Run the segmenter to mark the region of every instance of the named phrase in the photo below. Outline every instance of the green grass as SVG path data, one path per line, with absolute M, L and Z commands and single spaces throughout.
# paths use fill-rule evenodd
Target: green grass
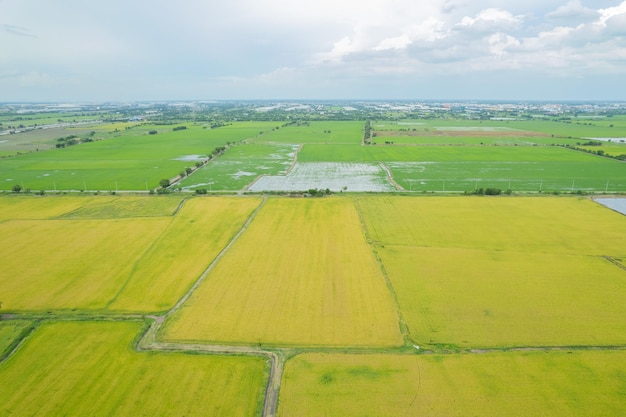
M 191 155 L 208 155 L 218 146 L 252 137 L 258 133 L 263 124 L 242 123 L 215 129 L 204 129 L 200 127 L 191 127 L 186 130 L 174 132 L 169 127 L 156 135 L 126 133 L 118 137 L 45 152 L 38 152 L 0 160 L 0 189 L 10 190 L 16 184 L 32 190 L 145 190 L 157 187 L 160 179 L 173 177 L 194 163 L 179 159 Z
M 626 351 L 580 351 L 539 352 L 478 353 L 474 355 L 353 355 L 309 353 L 297 356 L 287 362 L 281 392 L 278 416 L 324 417 L 343 416 L 430 416 L 434 417 L 477 416 L 536 416 L 553 415 L 579 417 L 592 415 L 610 417 L 622 414 L 626 403 Z
M 141 322 L 62 322 L 43 324 L 14 355 L 0 365 L 0 399 L 0 416 L 58 415 L 91 416 L 136 416 L 140 415 L 163 416 L 252 416 L 260 412 L 260 401 L 263 395 L 265 361 L 259 358 L 206 356 L 177 353 L 135 352 L 132 348 L 133 340 L 141 329 Z
M 618 161 L 560 147 L 465 146 L 387 146 L 315 145 L 304 145 L 297 158 L 301 162 L 346 162 L 350 161 L 367 162 L 385 162 L 391 170 L 395 181 L 407 190 L 420 191 L 471 191 L 477 188 L 495 187 L 504 190 L 510 188 L 514 191 L 617 191 L 626 189 L 626 164 Z
M 344 122 L 332 121 L 313 121 L 305 125 L 293 125 L 282 127 L 283 123 L 277 123 L 275 127 L 280 127 L 264 134 L 256 139 L 256 142 L 300 144 L 306 143 L 339 144 L 360 144 L 362 139 L 364 122 L 360 121 L 348 121 Z
M 227 190 L 238 190 L 242 189 L 261 175 L 277 175 L 286 172 L 293 162 L 298 145 L 282 144 L 267 144 L 247 143 L 229 148 L 225 153 L 182 181 L 181 186 L 186 189 Z
M 7 353 L 11 350 L 21 336 L 32 326 L 32 322 L 21 320 L 9 320 L 11 321 L 2 320 L 0 323 L 0 360 L 2 360 Z
M 177 196 L 167 196 L 156 196 L 147 198 L 144 196 L 136 197 L 132 196 L 116 197 L 111 197 L 95 200 L 93 204 L 84 205 L 77 209 L 59 216 L 58 219 L 82 219 L 86 218 L 99 219 L 125 218 L 132 217 L 155 217 L 172 216 L 181 203 L 183 197 Z
M 465 130 L 482 129 L 492 129 L 504 131 L 512 129 L 522 131 L 541 133 L 556 138 L 619 137 L 626 138 L 626 116 L 615 116 L 609 118 L 593 119 L 577 118 L 567 121 L 561 121 L 554 119 L 546 119 L 540 118 L 525 120 L 513 120 L 509 121 L 491 120 L 443 119 L 426 119 L 404 120 L 395 122 L 385 121 L 371 123 L 373 128 L 383 131 L 398 131 L 402 129 L 431 134 L 451 128 L 457 129 L 468 128 Z

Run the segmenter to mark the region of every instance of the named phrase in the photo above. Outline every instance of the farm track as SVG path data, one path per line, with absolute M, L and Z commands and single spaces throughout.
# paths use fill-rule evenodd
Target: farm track
M 384 163 L 380 161 L 380 166 L 386 171 L 387 175 L 387 180 L 399 191 L 405 191 L 407 190 L 400 185 L 394 180 L 392 172 L 388 166 Z

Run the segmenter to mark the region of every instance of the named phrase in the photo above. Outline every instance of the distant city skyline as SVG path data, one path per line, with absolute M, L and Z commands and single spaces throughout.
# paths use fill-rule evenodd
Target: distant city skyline
M 542 101 L 625 101 L 626 93 L 626 1 L 614 0 L 428 0 L 417 3 L 409 0 L 356 0 L 306 2 L 299 0 L 233 0 L 229 2 L 199 2 L 194 0 L 81 2 L 74 0 L 0 0 L 0 102 L 52 101 L 57 102 L 113 101 L 282 99 L 286 100 L 359 99 Z

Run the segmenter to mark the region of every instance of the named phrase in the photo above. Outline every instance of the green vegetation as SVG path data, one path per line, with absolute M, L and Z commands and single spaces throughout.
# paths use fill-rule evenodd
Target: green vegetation
M 0 385 L 0 415 L 70 415 L 109 416 L 113 415 L 206 416 L 251 416 L 259 413 L 265 364 L 261 358 L 203 356 L 174 353 L 138 352 L 131 350 L 133 340 L 142 327 L 140 322 L 60 322 L 44 324 L 29 337 L 16 353 L 0 365 L 0 379 L 5 382 Z
M 0 415 L 222 415 L 226 416 L 463 415 L 618 415 L 625 407 L 625 217 L 585 197 L 538 196 L 542 194 L 626 193 L 626 109 L 626 105 L 449 103 L 340 103 L 201 102 L 66 107 L 43 104 L 0 105 L 0 252 L 0 380 Z M 254 193 L 286 193 L 286 197 L 257 197 Z M 433 192 L 464 194 L 434 197 Z M 208 196 L 224 191 L 238 196 Z
M 0 187 L 9 190 L 17 183 L 27 188 L 41 190 L 141 190 L 145 191 L 156 188 L 160 179 L 174 177 L 181 171 L 194 163 L 189 161 L 190 156 L 210 154 L 214 148 L 255 136 L 263 128 L 262 124 L 243 123 L 211 130 L 196 127 L 174 132 L 166 132 L 156 135 L 150 135 L 146 132 L 139 135 L 129 134 L 100 141 L 43 152 L 37 152 L 0 160 Z
M 488 416 L 504 415 L 521 417 L 547 415 L 587 416 L 591 415 L 609 417 L 621 414 L 624 406 L 626 365 L 626 353 L 622 351 L 602 352 L 564 351 L 497 352 L 469 355 L 373 355 L 305 354 L 296 357 L 287 363 L 278 416 L 284 417 L 296 415 L 304 417 L 315 416 L 412 416 L 459 417 L 471 415 Z
M 4 360 L 5 358 L 16 345 L 19 340 L 29 332 L 33 325 L 32 321 L 18 320 L 11 320 L 9 321 L 0 321 L 0 361 Z M 2 307 L 0 302 L 0 309 Z

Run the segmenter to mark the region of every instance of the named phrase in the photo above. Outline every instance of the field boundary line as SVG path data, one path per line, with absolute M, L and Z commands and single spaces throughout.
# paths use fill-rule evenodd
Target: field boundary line
M 16 353 L 18 349 L 19 349 L 38 327 L 38 321 L 35 321 L 29 326 L 20 333 L 16 338 L 5 352 L 0 352 L 0 364 L 7 360 Z
M 286 176 L 293 170 L 298 161 L 298 155 L 299 153 L 302 149 L 304 145 L 305 144 L 299 144 L 299 147 L 295 150 L 294 154 L 294 158 L 291 165 L 290 166 L 285 172 L 283 175 Z
M 356 211 L 360 221 L 363 234 L 371 251 L 371 252 L 375 259 L 390 295 L 396 310 L 396 314 L 398 319 L 399 330 L 406 346 L 414 345 L 407 325 L 399 305 L 398 297 L 380 257 L 379 256 L 369 235 L 368 231 L 358 198 L 354 198 L 353 201 Z
M 608 256 L 602 256 L 602 258 L 613 264 L 621 269 L 626 271 L 626 265 L 623 264 L 619 261 L 612 257 Z
M 236 234 L 232 237 L 228 243 L 218 254 L 209 265 L 202 273 L 193 285 L 169 311 L 163 316 L 167 318 L 180 309 L 185 302 L 189 299 L 192 294 L 201 284 L 219 261 L 238 239 L 243 233 L 265 204 L 268 198 L 264 196 L 261 202 L 250 215 Z
M 146 258 L 163 239 L 164 237 L 173 226 L 176 219 L 175 213 L 170 217 L 169 223 L 159 235 L 145 250 L 134 263 L 125 281 L 120 287 L 115 295 L 106 303 L 104 308 L 109 308 L 112 304 L 116 302 L 118 298 L 122 295 L 128 285 L 136 273 L 138 269 L 139 264 Z M 179 205 L 175 212 L 177 213 L 185 199 Z
M 387 178 L 390 183 L 399 191 L 406 191 L 406 189 L 400 185 L 395 181 L 393 177 L 392 172 L 388 166 L 383 162 L 379 162 L 380 167 L 385 170 L 387 174 Z

